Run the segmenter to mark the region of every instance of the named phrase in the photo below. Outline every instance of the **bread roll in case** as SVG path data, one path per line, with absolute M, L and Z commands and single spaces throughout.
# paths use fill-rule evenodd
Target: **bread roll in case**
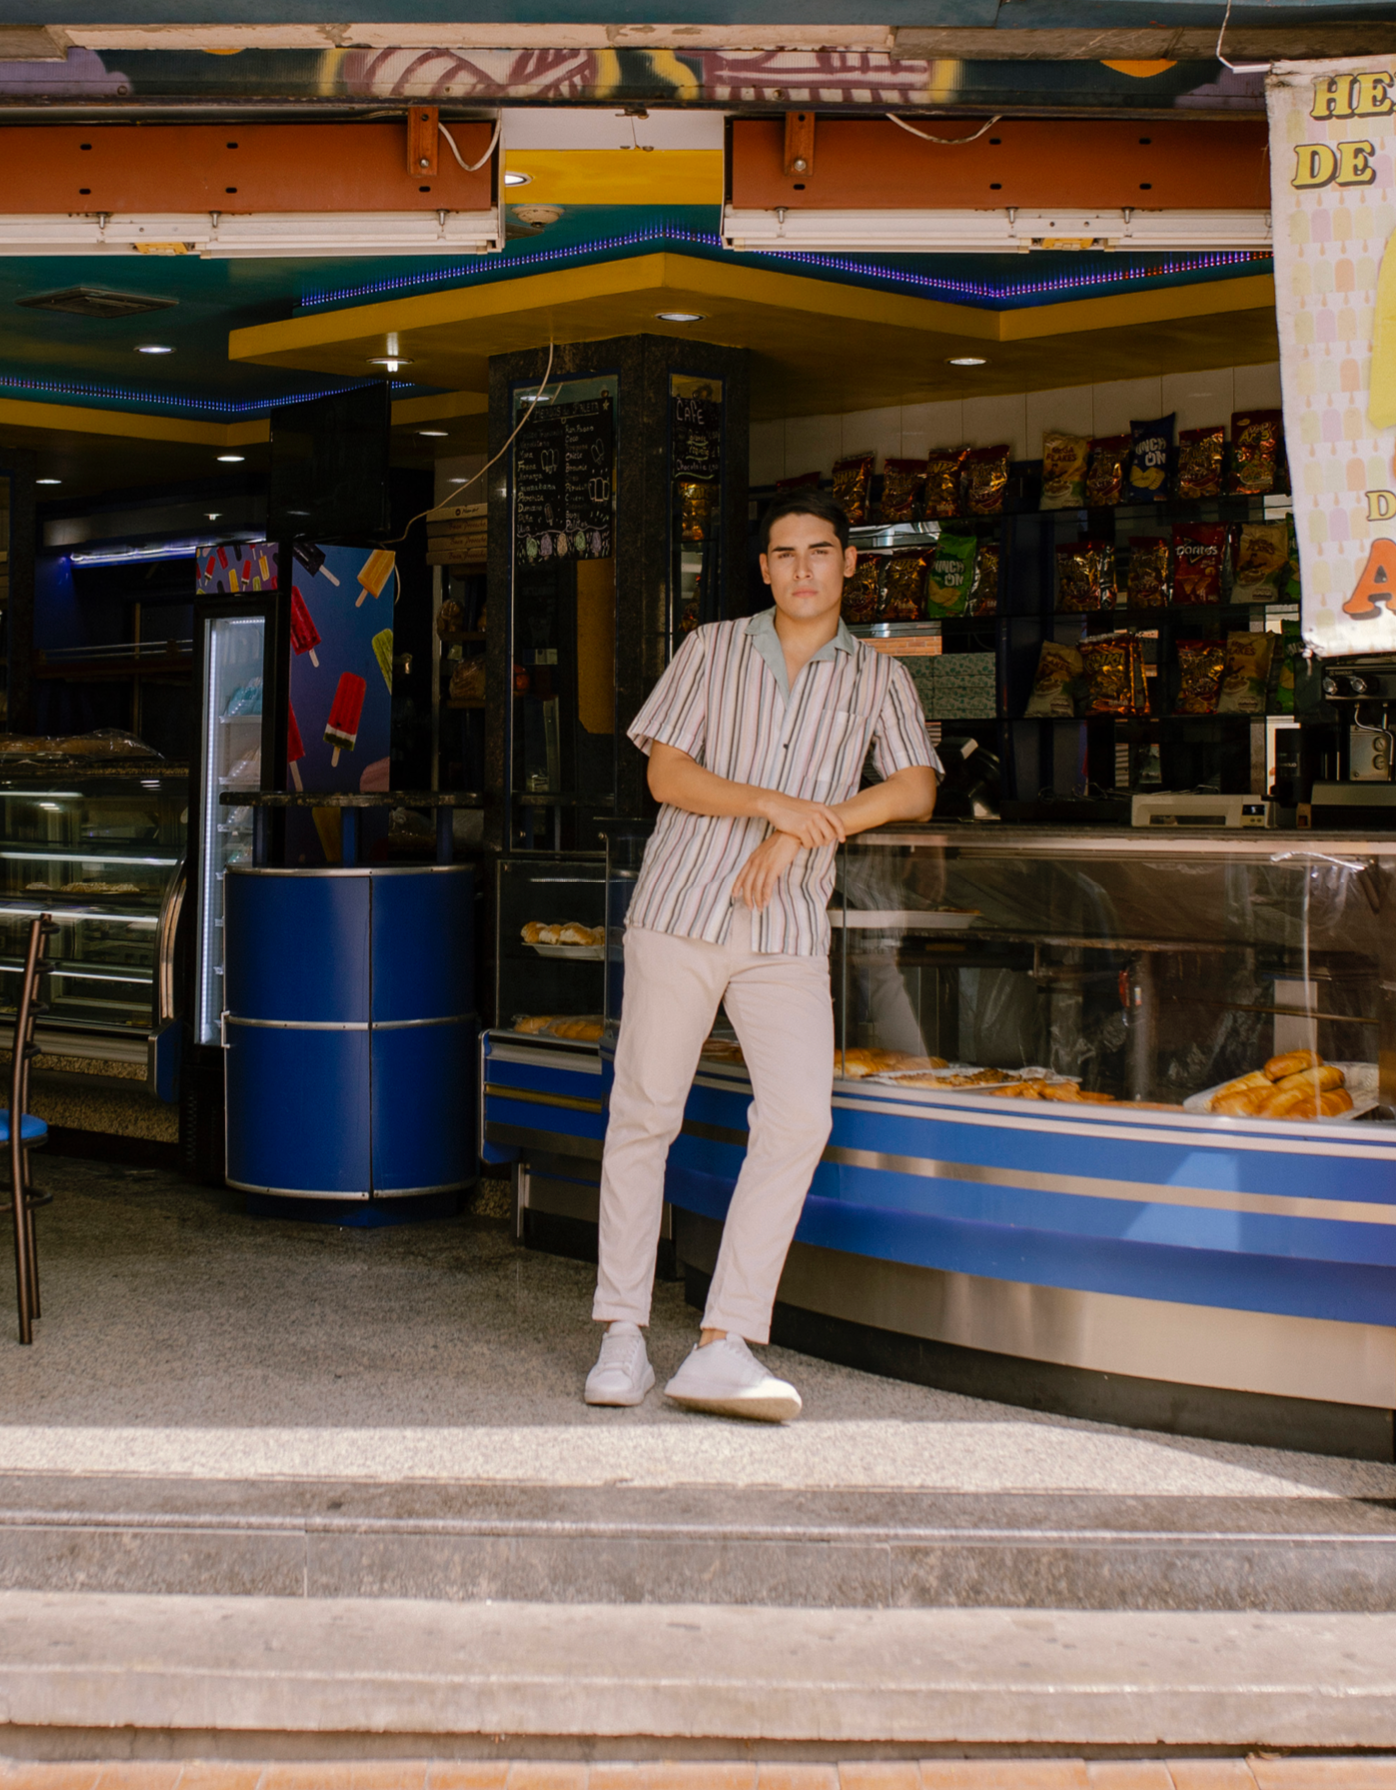
M 1313 1050 L 1297 1050 L 1272 1057 L 1264 1066 L 1263 1074 L 1272 1082 L 1276 1082 L 1302 1070 L 1316 1068 L 1322 1066 L 1322 1058 Z

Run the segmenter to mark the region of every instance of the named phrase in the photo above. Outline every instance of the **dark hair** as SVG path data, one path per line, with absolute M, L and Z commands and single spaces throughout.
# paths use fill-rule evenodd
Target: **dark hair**
M 849 544 L 849 522 L 845 511 L 830 494 L 813 485 L 793 488 L 779 494 L 765 510 L 760 522 L 760 552 L 768 552 L 771 529 L 775 522 L 789 515 L 808 515 L 827 522 L 836 532 L 841 548 L 846 550 Z

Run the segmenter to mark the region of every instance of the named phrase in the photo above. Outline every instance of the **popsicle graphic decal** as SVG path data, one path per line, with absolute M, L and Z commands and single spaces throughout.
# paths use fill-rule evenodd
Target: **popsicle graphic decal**
M 393 652 L 393 629 L 384 629 L 373 636 L 371 644 L 378 667 L 383 677 L 390 696 L 392 692 Z
M 288 701 L 288 721 L 287 754 L 288 769 L 295 787 L 299 791 L 304 789 L 299 763 L 306 755 L 306 750 L 300 733 L 294 708 Z
M 351 672 L 341 674 L 323 737 L 325 744 L 332 747 L 331 765 L 338 766 L 341 750 L 353 750 L 357 737 L 367 686 L 365 679 Z
M 321 642 L 321 638 L 298 587 L 293 585 L 290 622 L 291 640 L 294 652 L 298 655 L 309 653 L 311 663 L 318 669 L 319 661 L 314 649 Z
M 355 606 L 360 608 L 368 595 L 378 598 L 395 568 L 395 553 L 391 550 L 377 549 L 370 554 L 356 576 L 361 587 Z

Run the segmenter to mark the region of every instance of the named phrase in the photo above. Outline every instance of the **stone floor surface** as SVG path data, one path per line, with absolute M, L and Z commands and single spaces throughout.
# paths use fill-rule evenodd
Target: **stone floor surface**
M 954 1492 L 1070 1492 L 1291 1499 L 1396 1497 L 1396 1467 L 1158 1435 L 1034 1413 L 868 1375 L 773 1348 L 765 1353 L 773 1370 L 797 1381 L 806 1403 L 800 1422 L 780 1428 L 711 1420 L 668 1407 L 657 1389 L 637 1410 L 590 1410 L 580 1395 L 598 1340 L 589 1316 L 592 1268 L 518 1247 L 504 1223 L 472 1216 L 377 1231 L 246 1217 L 239 1194 L 194 1185 L 168 1172 L 38 1156 L 35 1179 L 56 1197 L 39 1218 L 44 1313 L 32 1348 L 16 1347 L 8 1283 L 0 1283 L 0 1473 L 183 1475 L 209 1479 L 335 1478 L 651 1486 L 937 1489 Z M 658 1284 L 649 1346 L 661 1387 L 695 1338 L 696 1319 L 675 1283 Z
M 664 1763 L 470 1762 L 204 1762 L 0 1765 L 0 1790 L 1396 1790 L 1396 1757 L 1215 1758 L 1086 1762 L 1080 1759 L 936 1760 L 825 1764 Z

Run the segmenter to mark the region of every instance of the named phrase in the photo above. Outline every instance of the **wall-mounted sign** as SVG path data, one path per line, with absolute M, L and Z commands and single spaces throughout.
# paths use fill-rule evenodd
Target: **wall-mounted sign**
M 1396 230 L 1396 57 L 1370 57 L 1333 62 L 1279 63 L 1268 86 L 1277 298 L 1286 434 L 1301 562 L 1304 637 L 1323 656 L 1396 649 Z
M 524 566 L 556 558 L 605 559 L 613 556 L 614 394 L 606 389 L 566 402 L 537 402 L 514 444 L 515 503 L 514 526 L 516 562 Z

